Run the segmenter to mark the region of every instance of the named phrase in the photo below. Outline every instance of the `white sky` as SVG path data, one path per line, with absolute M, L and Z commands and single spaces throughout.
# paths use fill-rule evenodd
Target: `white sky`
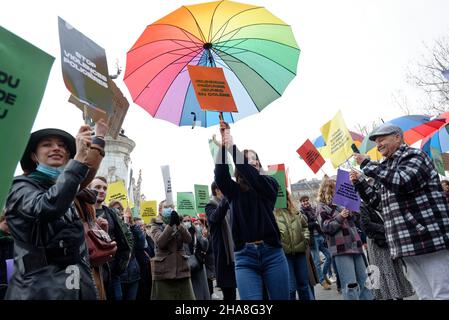
M 424 44 L 432 45 L 435 39 L 449 34 L 449 1 L 445 0 L 316 0 L 312 1 L 284 0 L 250 0 L 242 2 L 264 6 L 277 16 L 291 25 L 301 51 L 296 78 L 292 81 L 282 97 L 275 101 L 262 112 L 241 120 L 232 126 L 234 141 L 242 149 L 248 147 L 258 151 L 263 165 L 285 163 L 289 166 L 291 181 L 314 177 L 313 173 L 297 155 L 295 150 L 308 138 L 313 139 L 320 134 L 319 128 L 340 109 L 350 130 L 355 129 L 357 123 L 366 124 L 381 117 L 386 120 L 403 115 L 390 96 L 399 90 L 409 93 L 412 101 L 420 92 L 406 84 L 406 67 L 414 66 L 425 53 Z M 58 15 L 105 49 L 109 64 L 109 74 L 114 73 L 116 59 L 125 70 L 126 53 L 149 24 L 185 4 L 201 2 L 188 0 L 66 1 L 43 0 L 35 1 L 14 0 L 3 3 L 0 12 L 0 22 L 2 26 L 42 49 L 56 58 L 39 112 L 33 127 L 33 131 L 47 127 L 56 127 L 64 129 L 75 135 L 82 122 L 81 112 L 68 101 L 69 93 L 62 80 L 57 18 Z M 159 119 L 154 119 L 140 107 L 134 104 L 123 81 L 123 73 L 116 82 L 131 103 L 129 111 L 124 123 L 125 134 L 137 143 L 131 155 L 134 172 L 143 171 L 142 191 L 148 199 L 162 200 L 164 196 L 160 165 L 170 165 L 173 191 L 193 191 L 193 184 L 210 184 L 213 179 L 213 164 L 207 141 L 219 128 L 201 128 L 179 127 Z M 334 174 L 331 166 L 326 163 L 325 172 Z

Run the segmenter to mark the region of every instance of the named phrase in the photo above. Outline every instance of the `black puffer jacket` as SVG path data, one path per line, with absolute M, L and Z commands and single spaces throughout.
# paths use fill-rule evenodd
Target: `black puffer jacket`
M 384 224 L 381 218 L 379 213 L 368 205 L 362 202 L 360 208 L 360 225 L 363 231 L 365 232 L 366 236 L 375 241 L 376 244 L 381 247 L 388 247 L 386 240 Z
M 73 202 L 81 182 L 85 177 L 88 170 L 87 166 L 75 160 L 70 160 L 55 183 L 42 174 L 35 172 L 27 176 L 20 176 L 15 178 L 6 204 L 6 213 L 8 226 L 14 239 L 14 269 L 5 298 L 16 300 L 34 300 L 38 299 L 53 300 L 68 299 L 66 300 L 96 299 L 97 295 L 88 260 L 88 253 L 85 242 L 83 225 L 77 213 Z

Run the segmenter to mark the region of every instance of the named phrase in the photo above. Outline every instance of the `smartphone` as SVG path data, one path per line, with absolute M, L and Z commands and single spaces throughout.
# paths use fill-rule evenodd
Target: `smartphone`
M 359 153 L 360 155 L 360 152 L 356 145 L 353 143 L 351 146 L 352 149 L 354 153 Z

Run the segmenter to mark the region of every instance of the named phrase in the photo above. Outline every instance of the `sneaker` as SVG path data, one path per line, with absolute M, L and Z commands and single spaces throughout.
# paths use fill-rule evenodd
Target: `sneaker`
M 321 284 L 321 286 L 322 286 L 324 290 L 331 290 L 331 288 L 329 284 L 324 280 L 323 281 Z
M 220 297 L 215 293 L 214 292 L 211 296 L 211 299 L 214 300 L 220 300 Z
M 332 276 L 328 279 L 331 281 L 331 283 L 335 283 L 337 280 L 335 275 Z
M 326 276 L 325 276 L 324 280 L 327 284 L 331 285 L 332 283 L 330 279 Z

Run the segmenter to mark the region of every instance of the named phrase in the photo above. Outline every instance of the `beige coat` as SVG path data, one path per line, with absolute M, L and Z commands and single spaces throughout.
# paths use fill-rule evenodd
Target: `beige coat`
M 190 243 L 192 240 L 190 233 L 181 225 L 172 227 L 168 225 L 163 226 L 162 220 L 158 217 L 151 221 L 150 235 L 154 242 L 155 246 L 155 257 L 151 259 L 151 265 L 153 280 L 180 279 L 190 277 L 190 269 L 188 263 L 188 256 L 183 248 L 183 243 Z

